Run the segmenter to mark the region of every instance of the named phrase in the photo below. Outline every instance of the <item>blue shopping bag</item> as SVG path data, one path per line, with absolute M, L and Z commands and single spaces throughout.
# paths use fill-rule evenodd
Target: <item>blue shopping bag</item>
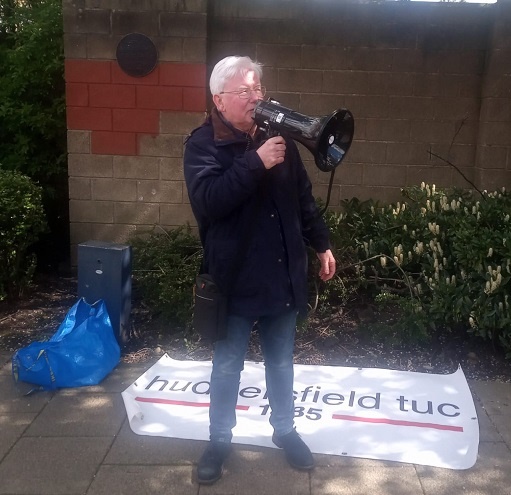
M 69 311 L 56 332 L 49 341 L 41 342 L 35 342 L 15 352 L 12 359 L 12 370 L 15 381 L 21 381 L 38 385 L 42 388 L 48 390 L 65 387 L 74 387 L 95 385 L 102 381 L 115 367 L 120 359 L 120 347 L 115 337 L 110 319 L 104 301 L 100 299 L 90 306 L 82 297 Z

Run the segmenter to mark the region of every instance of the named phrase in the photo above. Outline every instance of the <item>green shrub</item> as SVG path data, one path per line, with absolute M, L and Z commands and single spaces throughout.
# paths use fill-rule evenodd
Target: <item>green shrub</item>
M 372 201 L 362 202 L 355 199 L 345 202 L 343 213 L 328 212 L 325 217 L 330 229 L 338 264 L 338 274 L 326 284 L 317 280 L 318 264 L 313 252 L 310 257 L 309 275 L 310 305 L 315 318 L 328 318 L 358 297 L 370 295 L 378 309 L 382 311 L 387 319 L 373 324 L 368 330 L 387 342 L 414 343 L 424 341 L 436 333 L 463 330 L 502 346 L 511 356 L 511 312 L 509 299 L 511 271 L 511 196 L 505 191 L 477 196 L 470 192 L 457 190 L 441 191 L 424 185 L 403 189 L 405 201 L 383 207 Z M 163 312 L 177 327 L 190 329 L 193 309 L 192 289 L 202 256 L 200 243 L 188 228 L 182 227 L 134 241 L 135 280 L 139 282 L 144 301 L 155 310 Z
M 309 263 L 308 272 L 308 314 L 306 319 L 300 320 L 301 324 L 300 329 L 306 329 L 312 316 L 313 320 L 324 319 L 328 319 L 332 317 L 339 316 L 339 311 L 350 303 L 356 296 L 357 290 L 354 284 L 347 283 L 344 277 L 337 274 L 327 282 L 323 282 L 318 275 L 320 268 L 320 264 L 315 252 L 311 247 L 308 254 Z
M 133 256 L 133 269 L 134 283 L 144 302 L 153 312 L 161 313 L 174 328 L 169 327 L 169 332 L 185 329 L 192 330 L 193 300 L 193 287 L 202 259 L 202 249 L 199 239 L 193 235 L 189 226 L 168 230 L 159 228 L 149 235 L 132 238 Z M 342 278 L 337 276 L 326 284 L 318 280 L 319 263 L 312 250 L 310 254 L 309 283 L 311 290 L 310 308 L 317 317 L 326 317 L 332 312 L 345 305 L 353 289 L 346 287 Z
M 36 2 L 6 2 L 0 9 L 0 103 L 0 159 L 4 169 L 18 170 L 41 183 L 51 182 L 52 178 L 61 176 L 66 173 L 66 130 L 62 4 L 61 0 L 43 0 Z
M 59 262 L 67 260 L 69 255 L 68 181 L 67 170 L 67 141 L 64 70 L 64 43 L 62 9 L 63 0 L 41 0 L 33 1 L 1 0 L 0 5 L 0 161 L 4 170 L 16 170 L 30 177 L 43 187 L 43 202 L 49 226 L 48 232 L 43 235 L 35 248 L 38 258 L 38 269 L 56 268 Z
M 190 330 L 193 311 L 193 287 L 202 257 L 202 248 L 197 237 L 193 235 L 189 226 L 168 230 L 159 229 L 147 236 L 134 238 L 132 242 L 133 254 L 133 269 L 134 281 L 144 301 L 153 311 L 161 313 L 169 322 L 169 333 L 179 330 Z
M 46 231 L 46 221 L 42 205 L 42 189 L 33 183 L 30 178 L 15 172 L 0 170 L 0 300 L 6 298 L 10 300 L 17 299 L 31 282 L 36 266 L 36 256 L 28 250 L 38 239 L 40 234 Z
M 476 335 L 499 344 L 511 355 L 511 313 L 509 295 L 511 268 L 511 196 L 505 191 L 476 195 L 470 192 L 455 190 L 436 191 L 435 187 L 423 184 L 403 190 L 405 201 L 383 207 L 373 202 L 347 201 L 343 213 L 329 213 L 328 222 L 336 231 L 334 238 L 358 257 L 358 274 L 352 280 L 376 294 L 383 291 L 400 295 L 403 312 L 404 332 L 414 333 L 418 339 L 433 330 L 449 331 L 460 326 Z

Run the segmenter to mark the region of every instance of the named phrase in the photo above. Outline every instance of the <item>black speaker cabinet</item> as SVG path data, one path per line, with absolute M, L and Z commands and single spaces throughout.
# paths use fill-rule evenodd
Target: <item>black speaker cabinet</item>
M 117 341 L 121 347 L 128 342 L 129 336 L 131 305 L 132 275 L 132 265 L 131 246 L 97 241 L 89 241 L 78 245 L 78 298 L 85 298 L 87 303 L 92 304 L 102 298 L 106 305 Z

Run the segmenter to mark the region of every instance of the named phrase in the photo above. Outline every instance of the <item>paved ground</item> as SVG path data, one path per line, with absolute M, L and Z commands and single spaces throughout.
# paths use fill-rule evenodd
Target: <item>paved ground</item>
M 297 472 L 288 467 L 280 450 L 237 445 L 227 463 L 224 477 L 212 487 L 199 486 L 195 481 L 196 462 L 205 446 L 205 442 L 133 435 L 128 423 L 120 393 L 154 363 L 133 365 L 121 364 L 100 386 L 61 390 L 55 393 L 41 392 L 24 398 L 13 382 L 10 369 L 10 355 L 0 350 L 0 495 L 73 495 L 78 494 L 95 495 L 140 494 L 203 495 L 341 495 L 511 495 L 511 384 L 496 382 L 470 382 L 478 413 L 480 428 L 480 442 L 478 462 L 466 472 L 415 465 L 321 455 L 314 455 L 318 466 L 310 473 Z

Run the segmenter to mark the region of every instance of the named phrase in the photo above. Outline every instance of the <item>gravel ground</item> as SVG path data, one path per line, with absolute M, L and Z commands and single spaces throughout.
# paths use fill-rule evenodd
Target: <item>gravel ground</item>
M 410 345 L 406 346 L 390 345 L 372 340 L 366 331 L 368 321 L 373 322 L 385 317 L 366 305 L 354 303 L 350 309 L 327 320 L 311 320 L 306 330 L 300 330 L 297 336 L 295 356 L 296 363 L 381 368 L 444 374 L 455 372 L 460 365 L 468 379 L 493 380 L 511 382 L 511 360 L 506 360 L 503 354 L 488 344 L 465 334 L 437 337 L 433 343 L 426 346 Z M 45 275 L 38 277 L 33 287 L 24 298 L 11 307 L 4 302 L 0 303 L 0 349 L 12 352 L 36 340 L 44 340 L 53 334 L 69 309 L 77 300 L 77 278 Z M 211 349 L 181 333 L 169 334 L 169 326 L 163 319 L 153 314 L 134 296 L 132 303 L 132 338 L 124 350 L 122 359 L 127 362 L 142 362 L 166 352 L 175 359 L 201 360 L 211 358 Z M 247 355 L 248 360 L 262 360 L 256 331 L 254 332 Z

